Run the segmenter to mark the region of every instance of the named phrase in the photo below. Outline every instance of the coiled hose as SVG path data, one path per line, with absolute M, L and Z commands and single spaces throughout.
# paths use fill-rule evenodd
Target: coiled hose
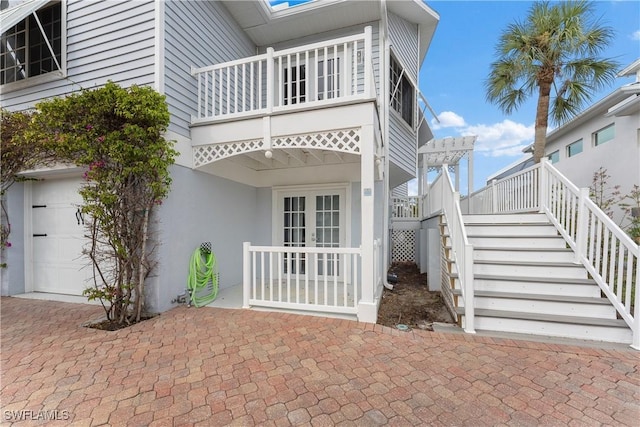
M 192 255 L 190 262 L 189 275 L 187 284 L 190 296 L 190 303 L 197 307 L 200 307 L 208 304 L 216 299 L 218 291 L 218 280 L 216 258 L 212 251 L 205 248 L 201 247 L 196 249 Z

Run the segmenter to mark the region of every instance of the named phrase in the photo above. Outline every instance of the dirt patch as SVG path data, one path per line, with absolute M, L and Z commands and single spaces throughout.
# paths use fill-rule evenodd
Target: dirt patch
M 433 322 L 454 323 L 445 305 L 439 292 L 429 292 L 426 274 L 420 274 L 419 270 L 415 263 L 407 262 L 393 264 L 389 272 L 397 275 L 398 279 L 392 291 L 384 289 L 378 315 L 377 323 L 386 326 L 395 327 L 399 324 L 418 329 L 431 330 Z
M 133 325 L 156 317 L 156 315 L 146 315 L 141 317 L 140 321 L 127 324 L 121 324 L 115 321 L 105 319 L 93 322 L 87 323 L 84 326 L 88 328 L 103 330 L 108 331 L 115 331 L 126 328 Z

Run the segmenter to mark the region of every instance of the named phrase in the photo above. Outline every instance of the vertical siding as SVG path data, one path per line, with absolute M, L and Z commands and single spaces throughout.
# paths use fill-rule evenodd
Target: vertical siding
M 197 101 L 197 81 L 191 74 L 191 67 L 201 67 L 255 55 L 255 46 L 237 25 L 232 17 L 220 2 L 212 1 L 167 1 L 165 5 L 165 86 L 164 90 L 172 117 L 172 122 L 168 129 L 189 138 L 189 127 L 191 115 L 196 113 Z
M 390 38 L 394 55 L 398 58 L 406 73 L 413 81 L 417 83 L 418 67 L 418 31 L 417 26 L 389 12 L 388 17 Z M 393 109 L 389 106 L 389 132 L 390 160 L 403 170 L 415 177 L 417 156 L 416 135 Z
M 39 100 L 51 97 L 64 95 L 82 88 L 88 89 L 105 84 L 109 79 L 126 87 L 133 84 L 144 85 L 153 85 L 154 79 L 154 0 L 129 1 L 125 2 L 68 0 L 66 13 L 67 21 L 67 77 L 39 84 L 30 85 L 21 89 L 3 93 L 0 97 L 2 106 L 12 110 L 20 110 L 32 107 Z

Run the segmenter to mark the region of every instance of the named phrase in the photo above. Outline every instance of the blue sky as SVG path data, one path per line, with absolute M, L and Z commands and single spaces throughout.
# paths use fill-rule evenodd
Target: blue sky
M 532 143 L 534 137 L 535 97 L 510 116 L 504 115 L 498 107 L 485 101 L 484 82 L 489 72 L 490 64 L 496 59 L 495 46 L 502 31 L 511 23 L 524 20 L 533 2 L 516 0 L 504 1 L 486 1 L 426 0 L 425 2 L 440 15 L 440 20 L 420 73 L 420 88 L 440 120 L 439 124 L 427 113 L 436 139 L 449 136 L 478 135 L 474 155 L 474 191 L 483 187 L 488 176 L 523 157 L 522 149 Z M 640 2 L 636 0 L 601 0 L 593 2 L 595 16 L 604 24 L 614 28 L 615 38 L 604 56 L 616 59 L 623 68 L 640 57 Z M 596 94 L 591 102 L 597 101 L 632 79 L 617 79 L 615 83 Z M 461 173 L 461 193 L 467 194 L 466 166 Z M 410 183 L 409 192 L 414 194 L 417 186 L 415 180 Z M 290 0 L 289 5 L 304 3 L 309 0 Z M 274 0 L 271 4 L 278 4 L 284 0 Z
M 495 106 L 485 100 L 484 82 L 489 72 L 490 65 L 495 59 L 495 46 L 503 29 L 517 20 L 524 20 L 532 3 L 528 1 L 426 1 L 440 16 L 440 21 L 420 73 L 420 88 L 440 119 L 440 125 L 430 116 L 435 138 L 473 134 L 478 136 L 474 153 L 474 190 L 481 188 L 489 175 L 523 157 L 522 148 L 533 142 L 535 113 L 535 97 L 512 115 L 506 116 Z M 597 18 L 615 30 L 615 38 L 605 56 L 615 58 L 623 67 L 640 58 L 640 1 L 596 1 L 594 5 Z M 618 78 L 615 84 L 603 90 L 593 98 L 593 103 L 609 94 L 619 86 L 633 80 Z M 466 171 L 461 173 L 461 192 L 466 194 Z

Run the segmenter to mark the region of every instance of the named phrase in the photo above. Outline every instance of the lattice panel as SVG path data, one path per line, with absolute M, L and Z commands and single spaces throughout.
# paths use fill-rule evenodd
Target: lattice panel
M 216 144 L 194 147 L 194 164 L 196 168 L 228 157 L 255 151 L 262 150 L 264 146 L 264 143 L 262 139 L 253 140 L 237 142 Z
M 347 129 L 321 133 L 306 134 L 275 138 L 273 139 L 272 144 L 273 148 L 305 148 L 327 150 L 344 152 L 349 153 L 360 153 L 360 135 L 358 129 Z
M 416 262 L 416 230 L 392 230 L 391 237 L 393 246 L 392 249 L 392 261 L 397 262 L 403 262 L 405 261 Z

